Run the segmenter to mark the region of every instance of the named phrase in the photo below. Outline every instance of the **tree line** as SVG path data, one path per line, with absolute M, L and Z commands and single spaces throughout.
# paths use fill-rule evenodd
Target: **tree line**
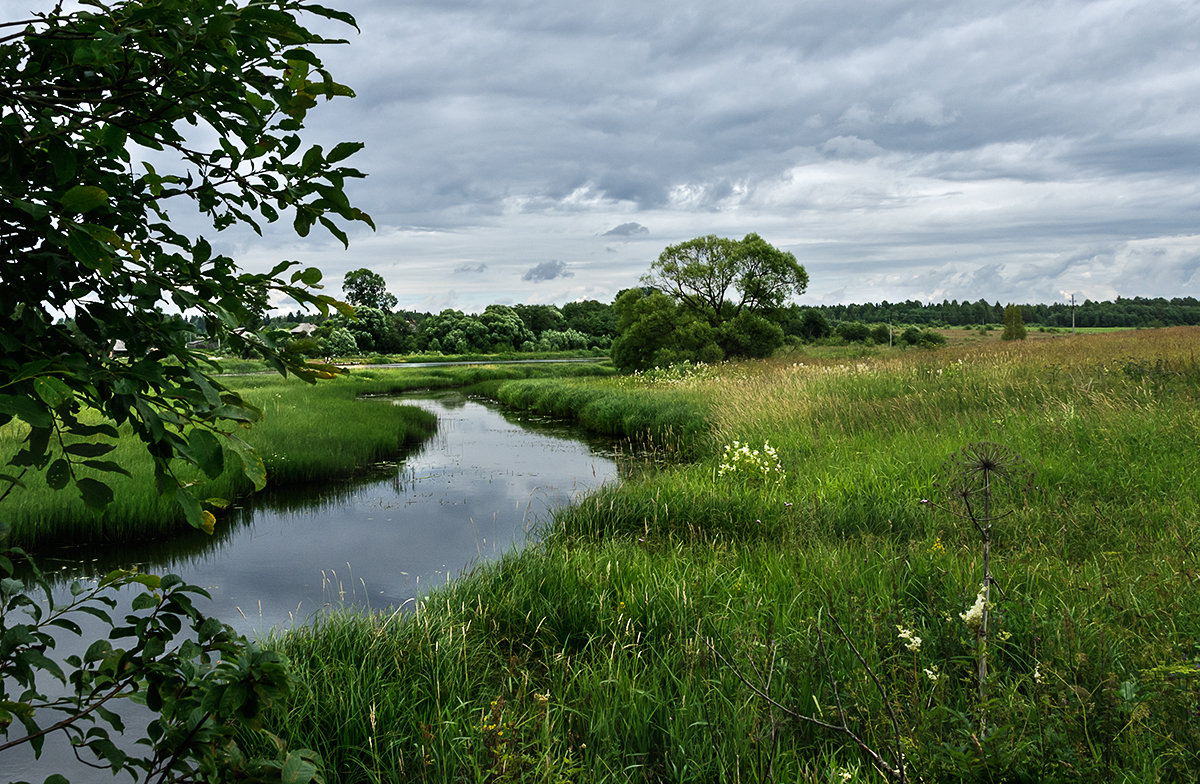
M 832 322 L 855 321 L 874 323 L 961 326 L 1004 323 L 1004 305 L 980 299 L 976 301 L 943 300 L 939 303 L 923 303 L 915 301 L 813 306 Z M 1200 301 L 1194 297 L 1158 298 L 1118 298 L 1111 301 L 1095 301 L 1088 299 L 1074 305 L 1074 325 L 1081 327 L 1156 327 L 1194 325 L 1200 324 Z M 1019 304 L 1024 323 L 1048 327 L 1068 328 L 1072 326 L 1072 305 L 1068 303 Z
M 1015 322 L 1052 328 L 1093 327 L 1152 327 L 1200 324 L 1200 302 L 1195 298 L 1118 298 L 1113 301 L 1084 300 L 1073 307 L 1069 304 L 1014 304 L 945 300 L 940 303 L 903 302 L 802 306 L 785 300 L 804 291 L 808 275 L 795 259 L 752 234 L 741 240 L 704 236 L 666 248 L 639 286 L 620 291 L 612 303 L 588 300 L 561 305 L 490 305 L 477 315 L 449 308 L 438 313 L 399 309 L 382 276 L 363 268 L 345 274 L 342 292 L 356 312 L 316 318 L 300 311 L 262 318 L 263 327 L 291 331 L 283 340 L 293 352 L 311 356 L 345 356 L 359 354 L 485 354 L 608 350 L 621 370 L 635 370 L 682 361 L 720 361 L 727 358 L 768 356 L 784 344 L 824 340 L 929 346 L 945 341 L 932 327 L 1005 325 L 1007 337 L 1016 334 Z M 194 328 L 203 333 L 203 324 L 196 318 Z

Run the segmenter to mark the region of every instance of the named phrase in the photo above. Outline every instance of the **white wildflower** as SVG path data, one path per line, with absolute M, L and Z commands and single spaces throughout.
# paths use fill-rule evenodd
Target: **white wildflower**
M 961 620 L 973 629 L 978 629 L 982 626 L 983 620 L 983 616 L 986 606 L 986 585 L 982 585 L 978 593 L 974 604 L 964 612 L 960 614 Z
M 915 653 L 920 650 L 922 642 L 921 638 L 915 634 L 912 630 L 908 630 L 901 626 L 897 626 L 899 638 L 905 641 L 905 647 L 910 651 Z
M 937 684 L 943 676 L 937 665 L 934 665 L 929 668 L 924 668 L 924 673 L 926 676 L 932 683 Z

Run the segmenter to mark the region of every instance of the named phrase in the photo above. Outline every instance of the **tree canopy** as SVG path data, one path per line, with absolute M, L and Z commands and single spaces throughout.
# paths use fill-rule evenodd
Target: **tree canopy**
M 691 310 L 704 315 L 715 325 L 738 316 L 743 312 L 773 310 L 783 305 L 790 296 L 804 294 L 809 276 L 792 254 L 779 250 L 752 232 L 739 241 L 708 235 L 667 247 L 653 264 L 643 283 L 663 291 Z
M 352 305 L 373 308 L 386 312 L 391 312 L 398 304 L 398 299 L 386 290 L 386 282 L 383 277 L 365 267 L 345 273 L 342 289 L 346 301 Z
M 94 1 L 70 12 L 60 5 L 30 18 L 0 24 L 0 365 L 0 425 L 18 418 L 29 427 L 21 449 L 0 472 L 0 492 L 8 493 L 28 470 L 45 470 L 52 488 L 74 483 L 86 503 L 103 506 L 112 496 L 104 481 L 78 474 L 82 466 L 102 472 L 125 470 L 105 459 L 120 425 L 129 425 L 154 456 L 159 489 L 175 492 L 191 523 L 211 529 L 212 519 L 175 476 L 171 460 L 181 458 L 215 477 L 224 467 L 223 442 L 240 454 L 244 471 L 261 487 L 262 463 L 234 433 L 238 425 L 259 419 L 260 413 L 213 377 L 214 364 L 188 344 L 196 335 L 179 311 L 201 314 L 205 332 L 237 350 L 259 352 L 279 371 L 311 380 L 331 369 L 307 366 L 260 327 L 260 315 L 272 300 L 285 297 L 324 313 L 346 307 L 320 291 L 321 272 L 284 259 L 262 274 L 247 272 L 204 237 L 185 234 L 167 216 L 171 205 L 189 205 L 216 232 L 239 223 L 257 231 L 286 217 L 301 237 L 317 224 L 345 243 L 344 222 L 372 222 L 344 194 L 345 181 L 363 174 L 340 164 L 363 146 L 357 142 L 305 147 L 298 133 L 317 100 L 354 94 L 326 71 L 313 48 L 337 42 L 312 32 L 299 22 L 302 15 L 354 25 L 351 15 L 297 0 Z

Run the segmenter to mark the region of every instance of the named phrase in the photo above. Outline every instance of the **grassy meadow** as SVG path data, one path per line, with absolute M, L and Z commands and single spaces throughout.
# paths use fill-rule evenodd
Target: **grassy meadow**
M 366 396 L 395 394 L 422 389 L 465 388 L 489 394 L 503 381 L 553 373 L 561 376 L 612 372 L 597 365 L 541 366 L 534 364 L 460 367 L 393 369 L 362 369 L 313 385 L 271 374 L 226 377 L 222 381 L 264 412 L 263 420 L 240 434 L 263 458 L 269 484 L 277 486 L 336 478 L 373 463 L 395 457 L 404 447 L 430 436 L 436 427 L 436 417 L 417 408 L 362 398 Z M 99 514 L 87 508 L 71 489 L 56 491 L 46 485 L 41 475 L 32 475 L 0 504 L 0 518 L 10 525 L 9 543 L 33 550 L 64 543 L 115 542 L 163 537 L 188 527 L 173 496 L 160 496 L 154 488 L 152 463 L 140 441 L 128 434 L 107 458 L 129 469 L 130 479 L 115 473 L 100 477 L 114 488 L 114 502 Z M 226 470 L 213 481 L 185 466 L 179 470 L 185 479 L 198 482 L 197 497 L 236 499 L 253 491 L 249 481 L 241 474 L 236 456 L 226 454 Z M 0 456 L 15 453 L 26 433 L 19 422 L 0 428 Z M 84 467 L 80 475 L 99 476 Z
M 272 718 L 272 730 L 323 755 L 330 781 L 878 781 L 868 749 L 911 781 L 1191 781 L 1200 767 L 1200 508 L 1200 363 L 1200 328 L 1175 328 L 1019 342 L 952 345 L 939 350 L 796 353 L 775 360 L 623 378 L 522 380 L 495 384 L 494 393 L 510 404 L 569 416 L 605 432 L 651 431 L 647 446 L 668 450 L 672 464 L 593 495 L 547 522 L 544 543 L 479 569 L 431 596 L 414 613 L 334 613 L 270 641 L 290 656 L 301 685 Z M 990 465 L 1015 481 L 994 488 L 988 678 L 976 678 L 981 639 L 968 622 L 984 573 L 981 538 L 972 521 L 952 514 L 956 472 L 978 477 L 978 442 L 1001 444 Z

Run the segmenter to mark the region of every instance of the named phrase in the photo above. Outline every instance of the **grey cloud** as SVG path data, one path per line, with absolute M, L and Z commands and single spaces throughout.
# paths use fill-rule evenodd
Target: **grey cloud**
M 649 234 L 649 229 L 645 226 L 636 222 L 627 222 L 614 227 L 600 235 L 605 236 L 629 237 Z
M 541 263 L 531 268 L 522 276 L 522 281 L 539 282 L 552 280 L 558 278 L 571 277 L 575 276 L 573 272 L 567 271 L 565 262 L 554 260 Z
M 737 15 L 715 0 L 696 0 L 683 9 L 627 0 L 596 4 L 454 0 L 342 0 L 363 33 L 337 27 L 328 33 L 351 43 L 318 51 L 334 77 L 356 89 L 359 98 L 314 108 L 305 135 L 311 144 L 361 139 L 367 148 L 348 162 L 370 176 L 346 183 L 353 202 L 372 216 L 391 246 L 377 250 L 381 259 L 421 259 L 394 265 L 393 290 L 444 298 L 446 270 L 454 270 L 460 305 L 480 309 L 498 297 L 551 296 L 550 287 L 527 285 L 570 275 L 562 261 L 529 267 L 528 258 L 571 258 L 614 289 L 634 283 L 648 264 L 633 235 L 617 232 L 634 212 L 666 244 L 711 232 L 733 237 L 781 228 L 795 237 L 789 249 L 812 257 L 813 293 L 867 300 L 946 291 L 949 298 L 978 298 L 991 287 L 1056 285 L 1079 272 L 1058 269 L 1071 252 L 1134 240 L 1164 243 L 1195 235 L 1200 199 L 1200 88 L 1197 81 L 1199 5 L 1149 2 L 965 4 L 954 0 L 894 0 L 856 5 L 748 0 Z M 1155 295 L 1195 280 L 1193 271 L 1174 255 L 1179 271 L 1123 276 L 1122 295 Z M 313 256 L 330 273 L 359 265 L 308 241 L 292 257 Z M 921 275 L 896 285 L 884 270 L 887 260 L 899 260 Z M 268 260 L 274 251 L 250 238 L 246 253 Z M 1128 265 L 1161 264 L 1142 251 Z M 437 230 L 436 242 L 401 227 Z M 512 281 L 512 290 L 496 289 L 498 277 Z

